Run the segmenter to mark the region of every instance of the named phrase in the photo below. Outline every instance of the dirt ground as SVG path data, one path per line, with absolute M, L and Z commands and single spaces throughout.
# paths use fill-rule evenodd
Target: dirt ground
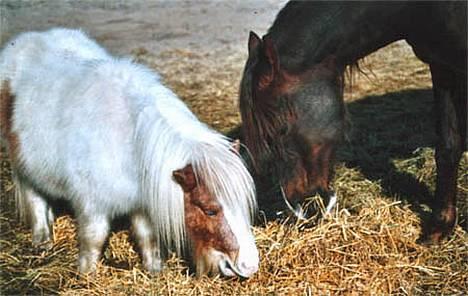
M 314 223 L 314 228 L 275 221 L 253 228 L 262 259 L 259 273 L 247 281 L 202 278 L 196 279 L 188 275 L 186 263 L 175 258 L 170 259 L 166 270 L 159 275 L 152 276 L 145 272 L 127 231 L 120 231 L 111 236 L 96 275 L 85 279 L 76 274 L 77 245 L 75 223 L 70 217 L 59 217 L 54 226 L 55 245 L 52 250 L 38 253 L 30 248 L 31 236 L 29 230 L 19 224 L 14 214 L 13 193 L 9 164 L 4 149 L 1 154 L 0 243 L 0 294 L 123 295 L 127 294 L 150 295 L 298 295 L 337 294 L 462 295 L 468 292 L 468 237 L 467 233 L 468 201 L 468 159 L 465 153 L 460 169 L 459 184 L 459 223 L 452 238 L 439 246 L 427 247 L 418 245 L 419 225 L 428 212 L 426 204 L 434 190 L 435 182 L 433 106 L 429 68 L 415 58 L 409 46 L 403 42 L 397 42 L 373 54 L 360 63 L 366 75 L 354 75 L 352 89 L 346 89 L 345 98 L 352 127 L 348 143 L 339 149 L 334 184 L 339 197 L 339 205 L 333 216 Z M 32 30 L 42 30 L 57 26 L 81 28 L 115 55 L 129 56 L 159 72 L 167 85 L 179 95 L 202 121 L 223 132 L 228 132 L 240 124 L 237 102 L 239 81 L 247 54 L 247 38 L 250 30 L 264 34 L 286 1 L 144 1 L 140 0 L 78 1 L 30 1 L 0 0 L 0 46 L 17 33 Z
M 96 1 L 28 1 L 2 0 L 0 43 L 4 43 L 6 39 L 20 32 L 31 30 L 42 30 L 56 26 L 62 26 L 82 29 L 115 54 L 125 55 L 130 54 L 131 50 L 137 47 L 143 47 L 156 54 L 165 51 L 178 48 L 194 52 L 221 52 L 227 56 L 244 51 L 249 30 L 265 32 L 279 9 L 286 1 L 269 0 L 263 1 L 146 1 L 139 0 L 123 1 L 118 0 Z

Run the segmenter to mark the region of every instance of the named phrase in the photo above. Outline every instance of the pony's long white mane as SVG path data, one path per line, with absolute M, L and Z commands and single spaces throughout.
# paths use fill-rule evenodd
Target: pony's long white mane
M 245 220 L 238 223 L 251 223 L 256 210 L 255 189 L 253 180 L 241 158 L 237 152 L 233 150 L 232 145 L 228 138 L 219 133 L 212 130 L 198 120 L 188 108 L 177 97 L 173 92 L 158 83 L 143 95 L 149 97 L 149 104 L 142 107 L 138 115 L 136 130 L 137 155 L 139 159 L 138 170 L 141 174 L 140 179 L 140 194 L 144 202 L 148 202 L 146 207 L 159 238 L 161 246 L 165 246 L 179 254 L 185 252 L 188 245 L 186 238 L 184 219 L 184 195 L 180 185 L 176 183 L 172 176 L 174 170 L 181 169 L 191 163 L 196 177 L 204 181 L 208 189 L 219 201 L 224 209 L 240 215 Z
M 137 127 L 137 138 L 136 142 L 140 144 L 138 153 L 140 157 L 139 171 L 143 173 L 141 177 L 141 193 L 145 200 L 150 201 L 148 206 L 154 225 L 159 232 L 160 243 L 179 253 L 183 253 L 188 245 L 186 238 L 184 222 L 184 207 L 183 192 L 181 188 L 172 178 L 172 171 L 183 168 L 187 164 L 192 164 L 196 177 L 205 181 L 208 190 L 217 197 L 225 210 L 236 212 L 246 219 L 238 223 L 251 223 L 256 206 L 254 183 L 239 155 L 232 148 L 228 139 L 222 135 L 210 129 L 196 119 L 194 115 L 174 96 L 168 91 L 166 99 L 159 99 L 155 109 L 149 108 L 140 114 Z

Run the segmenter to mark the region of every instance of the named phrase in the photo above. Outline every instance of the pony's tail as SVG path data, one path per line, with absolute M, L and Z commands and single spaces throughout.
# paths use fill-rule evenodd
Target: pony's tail
M 13 179 L 15 185 L 14 186 L 14 191 L 16 211 L 16 215 L 19 221 L 23 224 L 27 226 L 31 225 L 31 220 L 29 206 L 26 195 L 26 189 L 24 185 L 19 181 L 18 177 L 14 176 Z

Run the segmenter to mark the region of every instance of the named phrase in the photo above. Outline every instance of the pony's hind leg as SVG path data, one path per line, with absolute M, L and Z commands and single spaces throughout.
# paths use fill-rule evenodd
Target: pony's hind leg
M 78 260 L 79 270 L 82 273 L 87 273 L 95 271 L 97 263 L 100 257 L 104 243 L 109 233 L 110 225 L 108 217 L 104 215 L 89 213 L 82 213 L 78 215 L 79 233 L 79 256 Z
M 138 243 L 142 257 L 144 266 L 149 272 L 155 273 L 161 271 L 162 267 L 162 263 L 159 245 L 156 239 L 155 233 L 151 224 L 147 217 L 143 214 L 139 214 L 132 215 L 132 223 L 134 235 Z
M 32 188 L 15 178 L 16 180 L 16 204 L 20 219 L 30 225 L 32 232 L 32 243 L 34 247 L 49 249 L 53 244 L 53 223 L 54 217 L 52 208 L 44 198 L 39 194 L 35 192 Z
M 431 71 L 433 82 L 434 94 L 436 102 L 437 122 L 436 126 L 438 139 L 436 146 L 436 155 L 437 177 L 435 197 L 432 216 L 427 228 L 424 230 L 423 241 L 430 243 L 436 243 L 451 233 L 456 224 L 457 213 L 456 209 L 457 189 L 457 179 L 459 162 L 465 146 L 466 132 L 466 112 L 467 108 L 466 101 L 467 97 L 466 82 L 466 74 L 456 73 L 444 66 L 431 64 Z

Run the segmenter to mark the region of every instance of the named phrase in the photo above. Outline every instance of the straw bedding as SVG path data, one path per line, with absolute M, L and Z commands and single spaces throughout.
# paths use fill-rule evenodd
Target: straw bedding
M 360 294 L 460 295 L 468 293 L 468 237 L 467 233 L 468 157 L 464 155 L 459 172 L 459 220 L 453 236 L 440 245 L 428 247 L 416 243 L 420 230 L 421 217 L 427 217 L 429 210 L 426 205 L 433 193 L 435 184 L 434 140 L 431 84 L 428 68 L 414 57 L 408 46 L 398 42 L 368 57 L 361 65 L 366 74 L 353 75 L 352 89 L 346 89 L 347 108 L 352 126 L 348 141 L 339 149 L 334 186 L 339 198 L 338 208 L 332 215 L 304 222 L 274 221 L 255 227 L 254 231 L 261 258 L 261 269 L 252 279 L 245 280 L 214 278 L 196 278 L 189 275 L 186 262 L 179 258 L 170 258 L 163 273 L 153 276 L 144 271 L 138 254 L 127 230 L 116 230 L 111 236 L 96 274 L 88 277 L 76 274 L 77 246 L 75 221 L 69 216 L 60 217 L 55 221 L 54 246 L 49 252 L 32 250 L 30 231 L 19 223 L 14 214 L 13 191 L 8 160 L 4 148 L 1 155 L 0 258 L 0 291 L 4 294 L 123 295 L 273 295 Z M 238 126 L 240 121 L 237 105 L 238 85 L 245 57 L 236 55 L 224 57 L 217 53 L 196 53 L 180 50 L 164 52 L 156 56 L 144 48 L 137 48 L 131 52 L 136 60 L 158 70 L 166 82 L 204 122 L 223 132 L 227 132 Z

